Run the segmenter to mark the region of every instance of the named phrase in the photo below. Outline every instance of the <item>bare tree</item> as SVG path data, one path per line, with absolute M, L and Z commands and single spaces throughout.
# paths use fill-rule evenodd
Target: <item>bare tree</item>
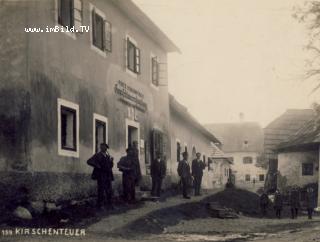
M 308 35 L 308 40 L 305 48 L 310 54 L 310 58 L 306 62 L 306 68 L 305 79 L 311 79 L 315 80 L 317 84 L 312 91 L 312 93 L 320 88 L 320 1 L 308 1 L 303 4 L 295 7 L 293 17 L 306 26 Z

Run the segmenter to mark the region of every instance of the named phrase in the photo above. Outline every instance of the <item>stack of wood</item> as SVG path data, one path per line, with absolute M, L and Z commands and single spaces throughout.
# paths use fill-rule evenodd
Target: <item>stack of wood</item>
M 239 218 L 239 216 L 233 209 L 229 208 L 222 207 L 219 203 L 215 202 L 209 202 L 211 203 L 207 203 L 206 206 L 208 211 L 211 216 L 212 217 L 224 219 L 232 219 Z

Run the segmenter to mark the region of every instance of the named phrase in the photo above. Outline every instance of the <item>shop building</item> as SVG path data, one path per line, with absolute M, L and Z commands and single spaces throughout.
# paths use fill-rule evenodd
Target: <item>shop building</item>
M 7 192 L 12 192 L 22 185 L 30 188 L 32 198 L 38 200 L 51 200 L 77 198 L 95 193 L 95 184 L 90 178 L 92 168 L 86 164 L 87 159 L 97 151 L 99 143 L 106 142 L 111 146 L 109 151 L 116 162 L 124 155 L 126 149 L 132 141 L 137 141 L 139 145 L 140 166 L 144 178 L 148 180 L 148 168 L 155 152 L 159 149 L 165 157 L 171 158 L 169 134 L 169 107 L 167 69 L 167 53 L 180 51 L 171 40 L 130 0 L 31 0 L 29 1 L 2 1 L 0 11 L 0 52 L 0 71 L 1 75 L 0 90 L 0 170 L 1 184 Z M 24 28 L 41 28 L 44 32 L 26 32 Z M 115 189 L 120 179 L 119 172 L 115 165 L 114 171 L 116 175 Z M 60 28 L 60 32 L 45 32 L 56 25 Z M 76 33 L 66 31 L 72 27 L 80 31 Z M 86 26 L 85 31 L 79 26 Z

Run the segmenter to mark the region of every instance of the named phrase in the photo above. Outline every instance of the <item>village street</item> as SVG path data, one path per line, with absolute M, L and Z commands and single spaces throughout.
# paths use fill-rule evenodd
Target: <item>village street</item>
M 97 222 L 91 224 L 87 221 L 83 221 L 78 225 L 66 226 L 66 228 L 85 228 L 86 232 L 86 236 L 51 236 L 47 235 L 39 236 L 24 235 L 14 236 L 4 236 L 0 237 L 0 242 L 13 241 L 110 241 L 122 242 L 129 241 L 249 241 L 253 240 L 258 241 L 320 241 L 318 233 L 320 230 L 320 217 L 316 217 L 312 220 L 308 220 L 306 215 L 301 215 L 297 220 L 292 220 L 287 217 L 280 220 L 273 218 L 268 218 L 250 217 L 242 215 L 237 219 L 221 219 L 203 215 L 202 209 L 205 205 L 203 200 L 211 196 L 213 192 L 200 197 L 193 197 L 189 200 L 184 200 L 179 196 L 170 197 L 164 202 L 146 202 L 143 206 L 133 209 L 121 214 L 107 215 Z M 190 209 L 196 210 L 198 207 L 198 211 L 190 211 Z M 187 213 L 192 214 L 191 218 Z

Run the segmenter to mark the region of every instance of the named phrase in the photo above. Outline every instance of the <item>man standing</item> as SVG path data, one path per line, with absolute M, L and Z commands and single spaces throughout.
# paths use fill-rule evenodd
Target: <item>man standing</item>
M 311 219 L 312 219 L 312 217 L 314 210 L 316 206 L 316 197 L 312 187 L 308 187 L 307 189 L 307 193 L 306 200 L 307 204 L 308 218 Z
M 94 169 L 92 175 L 92 179 L 97 180 L 98 193 L 97 204 L 97 208 L 101 208 L 104 202 L 104 195 L 106 195 L 106 199 L 108 207 L 112 209 L 112 182 L 114 179 L 112 170 L 113 166 L 113 157 L 110 156 L 107 150 L 109 148 L 108 144 L 104 143 L 100 143 L 100 152 L 97 153 L 90 158 L 87 162 L 87 164 L 94 167 Z
M 269 202 L 269 199 L 267 194 L 264 190 L 262 194 L 260 197 L 260 207 L 262 215 L 264 218 L 267 214 L 267 210 Z
M 204 162 L 201 159 L 200 161 L 201 153 L 197 152 L 199 153 L 196 153 L 196 160 L 195 158 L 192 162 L 192 175 L 194 179 L 194 182 L 195 196 L 200 196 L 201 182 L 202 182 L 203 170 L 204 170 L 206 166 Z
M 183 152 L 183 158 L 179 163 L 177 171 L 181 179 L 182 187 L 183 198 L 187 199 L 191 199 L 190 198 L 188 195 L 188 187 L 191 181 L 190 164 L 189 166 L 188 159 L 188 154 L 187 152 Z
M 136 166 L 134 162 L 134 152 L 132 148 L 128 148 L 126 151 L 128 155 L 121 157 L 121 158 L 117 165 L 119 169 L 123 174 L 122 179 L 124 200 L 129 203 L 134 203 L 135 201 L 135 182 L 137 178 L 137 170 Z
M 152 189 L 151 196 L 160 197 L 161 188 L 162 184 L 162 180 L 163 180 L 166 174 L 166 165 L 164 160 L 160 158 L 162 157 L 161 156 L 160 152 L 157 152 L 156 159 L 152 161 L 150 169 L 151 173 L 152 181 Z
M 281 213 L 283 205 L 283 199 L 281 194 L 279 190 L 277 189 L 274 196 L 274 208 L 276 212 L 276 216 L 279 220 L 281 217 Z
M 142 176 L 141 173 L 139 157 L 139 155 L 138 140 L 137 142 L 136 140 L 132 142 L 133 154 L 134 159 L 134 163 L 136 167 L 136 172 L 137 172 L 136 176 L 135 185 L 138 185 L 140 181 Z
M 290 198 L 291 214 L 291 218 L 294 219 L 298 217 L 298 211 L 300 207 L 300 193 L 298 187 L 294 186 L 291 191 L 290 194 Z

